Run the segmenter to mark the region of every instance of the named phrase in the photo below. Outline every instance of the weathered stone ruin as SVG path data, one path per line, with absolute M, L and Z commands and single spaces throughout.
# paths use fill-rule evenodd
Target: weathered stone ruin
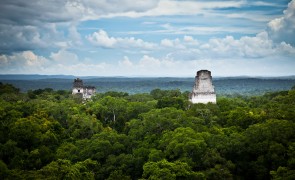
M 216 94 L 214 90 L 214 87 L 212 83 L 212 79 L 211 72 L 207 70 L 201 70 L 197 72 L 195 79 L 195 84 L 192 91 L 189 96 L 189 102 L 190 100 L 193 104 L 200 103 L 206 104 L 209 103 L 216 103 Z
M 74 79 L 72 93 L 73 95 L 78 94 L 76 95 L 81 95 L 83 99 L 90 99 L 96 92 L 96 88 L 93 86 L 85 86 L 83 85 L 83 81 L 81 79 L 77 78 L 78 79 Z

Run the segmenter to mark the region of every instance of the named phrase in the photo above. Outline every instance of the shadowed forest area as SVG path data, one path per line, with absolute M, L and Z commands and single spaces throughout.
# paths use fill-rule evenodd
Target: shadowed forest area
M 295 179 L 295 86 L 287 91 L 272 92 L 257 96 L 218 96 L 216 104 L 189 104 L 188 99 L 188 92 L 182 92 L 178 90 L 167 90 L 155 89 L 147 93 L 130 94 L 123 92 L 110 91 L 96 94 L 91 101 L 83 102 L 78 97 L 72 96 L 70 91 L 63 90 L 43 89 L 31 90 L 23 92 L 11 85 L 0 83 L 0 179 L 114 179 L 118 180 L 139 179 L 267 179 Z

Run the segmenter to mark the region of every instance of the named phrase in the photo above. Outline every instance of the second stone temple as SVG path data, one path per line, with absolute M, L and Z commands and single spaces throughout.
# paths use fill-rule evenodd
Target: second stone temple
M 216 103 L 216 95 L 213 84 L 212 83 L 212 79 L 211 72 L 207 70 L 201 70 L 197 72 L 195 79 L 195 84 L 192 91 L 189 96 L 189 100 L 194 104 L 199 103 L 205 103 L 203 104 L 210 103 Z

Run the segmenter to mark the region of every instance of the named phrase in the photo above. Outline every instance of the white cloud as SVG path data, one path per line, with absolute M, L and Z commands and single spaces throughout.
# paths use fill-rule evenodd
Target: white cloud
M 293 0 L 288 4 L 288 8 L 284 11 L 284 16 L 277 18 L 273 20 L 268 23 L 268 32 L 270 36 L 273 40 L 277 42 L 281 42 L 283 41 L 290 44 L 294 46 L 295 44 L 295 0 Z
M 189 15 L 204 14 L 205 10 L 219 8 L 241 7 L 241 6 L 245 5 L 245 1 L 215 1 L 214 3 L 205 1 L 189 1 L 167 0 L 159 0 L 156 7 L 155 5 L 154 7 L 141 12 L 129 11 L 110 14 L 106 14 L 106 15 L 102 17 L 109 17 L 122 16 L 133 17 L 154 16 L 160 16 L 179 15 Z
M 184 43 L 188 44 L 189 45 L 197 45 L 200 43 L 191 36 L 189 36 L 185 35 L 183 38 Z
M 152 68 L 156 68 L 160 66 L 161 64 L 160 60 L 157 59 L 153 57 L 147 56 L 149 55 L 145 55 L 140 59 L 139 64 L 139 66 L 143 68 L 148 68 L 148 69 Z
M 282 17 L 274 19 L 268 23 L 268 25 L 271 29 L 272 31 L 277 32 L 281 29 L 283 28 L 283 24 L 284 18 Z
M 117 40 L 115 38 L 111 37 L 108 36 L 107 32 L 106 32 L 103 30 L 98 30 L 100 31 L 95 32 L 91 35 L 89 35 L 86 37 L 89 41 L 95 45 L 108 48 L 113 48 L 116 43 L 117 45 Z
M 84 0 L 61 1 L 57 0 L 44 1 L 34 0 L 26 1 L 18 0 L 8 1 L 6 0 L 1 2 L 0 11 L 0 53 L 10 53 L 15 51 L 19 51 L 40 49 L 61 47 L 66 48 L 70 47 L 74 48 L 78 45 L 82 45 L 81 37 L 75 26 L 81 21 L 92 20 L 96 20 L 100 18 L 104 15 L 122 13 L 131 11 L 134 12 L 143 12 L 157 6 L 159 0 L 151 0 L 147 1 L 143 0 L 139 0 L 135 1 L 131 0 L 114 0 L 110 1 Z M 54 27 L 54 31 L 48 27 Z
M 160 41 L 162 42 L 160 43 L 163 47 L 168 48 L 180 49 L 184 49 L 186 48 L 182 41 L 179 39 L 177 38 L 173 40 L 168 39 L 164 39 Z
M 31 73 L 38 73 L 44 69 L 48 64 L 48 59 L 42 56 L 39 56 L 35 54 L 31 51 L 22 51 L 24 52 L 14 53 L 11 55 L 0 55 L 0 68 L 3 74 L 4 73 L 16 73 L 28 71 Z
M 263 32 L 254 37 L 250 37 L 246 36 L 242 37 L 239 39 L 234 39 L 232 36 L 228 36 L 224 38 L 214 38 L 209 40 L 209 42 L 201 46 L 201 48 L 203 51 L 204 55 L 207 54 L 214 57 L 218 58 L 219 57 L 237 57 L 256 58 L 268 56 L 273 54 L 275 48 L 271 40 L 268 39 L 268 36 L 266 32 Z
M 98 63 L 84 62 L 80 60 L 76 54 L 65 50 L 61 50 L 51 54 L 49 58 L 46 58 L 42 56 L 37 55 L 31 51 L 26 51 L 14 53 L 11 55 L 0 55 L 0 67 L 1 73 L 10 74 L 58 74 L 81 75 L 102 75 L 107 72 L 114 67 L 108 67 L 111 66 L 104 62 Z
M 206 24 L 202 26 L 196 25 L 188 25 L 194 22 L 190 22 L 186 25 L 182 26 L 174 26 L 168 23 L 163 24 L 158 27 L 164 28 L 162 29 L 153 30 L 133 31 L 128 31 L 127 33 L 132 35 L 140 35 L 144 34 L 157 35 L 171 35 L 169 34 L 176 35 L 216 35 L 232 33 L 249 34 L 254 34 L 260 31 L 265 27 L 263 26 L 254 26 L 243 27 L 235 25 L 234 26 L 235 23 L 239 25 L 241 17 L 237 17 L 238 20 L 232 25 L 229 25 L 225 26 L 219 22 L 214 22 L 214 24 L 209 24 L 203 23 Z M 223 16 L 219 14 L 216 14 L 213 18 L 221 18 L 218 16 Z M 223 18 L 228 20 L 228 17 Z M 210 18 L 205 18 L 210 20 L 212 19 Z M 263 20 L 266 21 L 267 23 L 267 20 Z
M 122 67 L 132 67 L 133 65 L 133 63 L 131 62 L 127 56 L 124 56 L 123 60 L 121 61 L 119 61 L 119 65 Z
M 288 54 L 292 54 L 295 55 L 295 48 L 289 44 L 288 44 L 285 42 L 281 42 L 281 43 L 277 45 L 279 51 L 281 51 L 281 53 L 286 54 L 284 53 Z
M 57 74 L 61 72 L 62 72 L 62 74 L 74 75 L 83 76 L 102 76 L 108 73 L 108 72 L 111 67 L 107 64 L 103 62 L 99 63 L 85 63 L 81 62 L 77 64 L 67 65 L 61 65 L 57 66 L 54 68 L 48 68 L 47 70 L 48 74 Z
M 114 67 L 113 71 L 117 73 L 116 76 L 118 72 L 122 73 L 118 75 L 133 76 L 159 76 L 160 73 L 162 77 L 163 76 L 175 76 L 187 73 L 187 71 L 182 71 L 182 69 L 183 63 L 167 58 L 158 58 L 147 55 L 143 55 L 140 59 L 139 61 L 135 61 L 131 64 L 128 57 L 124 57 L 124 61 L 119 61 L 119 69 L 115 67 Z M 177 73 L 175 72 L 178 71 Z
M 283 43 L 278 44 L 272 41 L 268 36 L 267 32 L 264 31 L 260 33 L 253 37 L 248 36 L 244 36 L 239 39 L 236 39 L 232 36 L 227 36 L 224 38 L 212 38 L 207 42 L 199 42 L 189 36 L 184 36 L 183 41 L 181 41 L 178 39 L 173 40 L 165 39 L 161 40 L 161 45 L 166 48 L 171 50 L 168 56 L 176 59 L 189 60 L 200 58 L 209 58 L 218 59 L 227 58 L 231 59 L 238 58 L 244 58 L 248 59 L 255 58 L 260 58 L 276 56 L 295 56 L 295 48 L 289 44 Z M 180 49 L 177 51 L 173 51 L 173 49 L 178 47 Z
M 122 63 L 118 70 L 118 68 L 113 67 L 113 71 L 115 75 L 136 76 L 157 76 L 180 77 L 193 77 L 196 71 L 202 69 L 208 69 L 212 71 L 214 76 L 232 76 L 247 75 L 251 76 L 255 75 L 260 76 L 275 76 L 290 75 L 294 74 L 294 70 L 295 62 L 288 58 L 282 57 L 278 60 L 276 56 L 272 57 L 262 58 L 258 61 L 255 59 L 245 59 L 237 57 L 233 59 L 223 58 L 216 59 L 204 58 L 198 58 L 190 60 L 185 61 L 181 60 L 176 60 L 171 57 L 156 58 L 151 56 L 144 55 L 137 63 L 127 64 L 124 66 Z M 117 74 L 119 69 L 120 69 L 121 74 Z M 282 64 L 279 67 L 278 64 Z
M 87 0 L 61 1 L 53 0 L 40 3 L 36 0 L 25 2 L 15 0 L 13 1 L 4 1 L 0 7 L 0 67 L 1 73 L 16 73 L 20 72 L 27 73 L 69 74 L 98 75 L 150 75 L 159 76 L 164 75 L 175 76 L 193 73 L 200 68 L 212 69 L 220 74 L 227 72 L 234 74 L 249 74 L 254 66 L 257 70 L 262 68 L 256 66 L 267 64 L 267 72 L 288 70 L 288 72 L 295 72 L 289 68 L 294 67 L 295 48 L 295 0 L 290 2 L 282 17 L 278 17 L 268 23 L 268 29 L 260 33 L 262 25 L 258 21 L 264 22 L 277 14 L 266 16 L 264 11 L 259 11 L 249 15 L 229 10 L 229 14 L 223 14 L 219 11 L 215 8 L 229 8 L 234 7 L 238 8 L 250 4 L 246 1 L 205 1 L 153 0 L 149 1 L 143 0 L 119 0 L 105 1 Z M 104 30 L 100 30 L 85 37 L 91 44 L 98 47 L 115 49 L 106 51 L 98 48 L 87 59 L 85 51 L 74 52 L 72 48 L 87 49 L 87 53 L 95 50 L 87 43 L 83 44 L 84 38 L 80 34 L 76 27 L 82 21 L 107 17 L 117 17 L 120 16 L 134 17 L 151 16 L 161 16 L 160 21 L 156 18 L 144 18 L 141 25 L 147 27 L 142 31 L 133 34 L 148 34 L 144 37 L 117 37 L 110 35 Z M 207 28 L 204 21 L 209 19 L 214 20 L 218 15 L 222 18 L 227 18 L 224 22 L 231 23 L 239 18 L 248 19 L 254 27 L 250 26 L 246 23 L 233 27 L 218 23 Z M 276 6 L 276 3 L 251 2 L 250 6 Z M 190 20 L 177 19 L 172 21 L 173 15 L 188 15 Z M 124 58 L 114 64 L 114 56 L 104 52 L 124 56 Z M 42 50 L 37 52 L 44 52 L 50 56 L 44 57 L 35 53 L 35 49 Z M 146 42 L 145 38 L 155 38 L 150 42 Z M 258 34 L 255 36 L 246 36 L 242 34 Z M 208 35 L 214 35 L 214 37 L 207 41 Z M 125 54 L 133 56 L 131 61 Z M 195 23 L 195 17 L 202 22 Z M 94 54 L 98 55 L 99 59 L 94 59 Z M 154 40 L 162 37 L 156 44 Z M 195 35 L 207 35 L 205 38 Z M 227 37 L 220 37 L 227 33 Z M 242 35 L 236 39 L 235 35 Z M 19 6 L 20 2 L 25 6 Z M 138 58 L 139 54 L 144 56 Z M 167 35 L 172 35 L 169 39 Z
M 165 39 L 161 40 L 161 45 L 167 47 L 173 47 L 174 45 L 173 41 L 168 39 Z
M 156 22 L 147 21 L 142 23 L 144 25 L 154 25 L 158 23 Z
M 52 52 L 50 56 L 50 60 L 51 59 L 54 61 L 52 62 L 58 64 L 67 65 L 78 64 L 79 62 L 79 57 L 74 53 L 72 53 L 68 51 L 62 49 L 55 53 Z
M 105 48 L 123 48 L 127 49 L 132 48 L 139 48 L 145 50 L 151 50 L 155 48 L 156 46 L 156 44 L 148 42 L 146 42 L 141 39 L 137 39 L 133 37 L 121 38 L 122 37 L 117 38 L 113 37 L 109 37 L 109 35 L 104 30 L 100 30 L 98 31 L 93 33 L 93 34 L 86 36 L 86 39 L 94 45 Z
M 71 39 L 69 40 L 70 46 L 80 45 L 80 47 L 83 43 L 82 44 L 82 39 L 80 34 L 77 30 L 75 25 L 71 25 L 68 30 L 69 32 L 68 39 Z
M 79 1 L 81 0 L 61 1 L 57 0 L 45 1 L 40 2 L 39 0 L 21 1 L 23 0 L 15 0 L 13 1 L 5 1 L 1 3 L 0 11 L 2 12 L 0 15 L 0 22 L 12 23 L 15 22 L 26 25 L 39 24 L 50 22 L 52 23 L 54 22 L 58 23 L 63 22 L 72 22 L 84 20 L 97 19 L 102 15 L 106 15 L 112 13 L 137 12 L 143 12 L 156 7 L 159 1 L 160 0 L 139 0 L 135 1 L 131 0 L 113 0 L 109 1 L 103 0 L 98 1 L 96 0 L 87 0 Z
M 183 38 L 185 42 L 193 42 L 194 40 L 192 36 L 184 36 L 184 38 Z
M 50 58 L 46 58 L 42 56 L 37 55 L 30 51 L 26 51 L 12 54 L 13 55 L 0 55 L 0 67 L 1 73 L 11 73 L 15 74 L 19 73 L 26 74 L 63 74 L 100 76 L 168 76 L 181 77 L 179 76 L 193 77 L 196 71 L 200 69 L 208 69 L 212 71 L 214 76 L 225 76 L 248 75 L 262 75 L 266 76 L 275 75 L 291 75 L 295 73 L 294 71 L 295 61 L 291 58 L 275 55 L 258 59 L 246 59 L 241 57 L 227 58 L 228 57 L 222 58 L 220 57 L 216 59 L 214 57 L 208 58 L 195 56 L 195 59 L 186 60 L 178 59 L 168 55 L 161 58 L 154 57 L 149 55 L 142 56 L 139 60 L 135 59 L 131 60 L 125 55 L 122 60 L 115 63 L 101 61 L 96 63 L 94 59 L 90 61 L 80 61 L 76 63 L 72 63 L 67 59 L 72 58 L 74 59 L 78 57 L 73 53 L 64 50 L 51 54 Z M 294 48 L 285 43 L 280 44 L 280 48 L 285 50 L 294 52 Z M 233 40 L 226 40 L 229 42 Z
M 83 20 L 87 20 L 98 19 L 102 17 L 119 15 L 119 14 L 128 12 L 139 13 L 144 12 L 157 6 L 159 0 L 148 0 L 150 1 L 143 0 L 139 0 L 135 1 L 131 0 L 118 0 L 106 1 L 88 0 L 80 1 L 76 0 L 78 1 L 73 1 L 67 2 L 66 6 L 68 11 L 72 14 L 80 14 L 80 19 Z
M 83 45 L 81 39 L 80 35 L 75 26 L 81 21 L 92 20 L 96 20 L 105 17 L 115 17 L 122 16 L 133 17 L 173 15 L 191 15 L 200 14 L 205 15 L 212 14 L 215 18 L 217 15 L 213 13 L 216 8 L 227 8 L 234 7 L 238 8 L 246 5 L 249 3 L 243 0 L 237 1 L 215 1 L 214 3 L 206 1 L 189 1 L 167 0 L 139 0 L 135 1 L 131 0 L 114 0 L 110 1 L 84 0 L 60 1 L 56 0 L 48 1 L 43 1 L 33 0 L 29 2 L 18 0 L 12 1 L 4 1 L 0 7 L 0 27 L 1 31 L 0 36 L 0 52 L 4 53 L 18 51 L 51 48 L 74 48 L 78 45 Z M 218 32 L 241 32 L 253 33 L 253 30 L 245 28 L 223 27 L 192 27 L 173 29 L 169 29 L 153 32 L 157 34 L 161 33 L 168 34 L 214 34 Z M 155 44 L 146 42 L 138 38 L 114 38 L 117 46 L 121 48 L 138 47 L 142 47 L 146 49 L 153 49 Z M 113 47 L 112 37 L 105 36 L 99 31 L 92 34 L 92 41 L 99 46 L 106 47 Z M 95 36 L 101 37 L 105 37 L 105 43 L 96 41 Z M 270 6 L 272 3 L 264 3 L 259 1 L 255 4 Z M 152 24 L 156 22 L 147 22 L 143 24 Z

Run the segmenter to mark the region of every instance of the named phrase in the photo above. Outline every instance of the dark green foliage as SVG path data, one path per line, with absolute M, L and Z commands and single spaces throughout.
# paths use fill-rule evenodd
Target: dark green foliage
M 13 85 L 9 84 L 3 84 L 1 81 L 0 83 L 0 95 L 5 94 L 3 93 L 11 94 L 15 93 L 19 93 L 20 91 L 19 89 L 14 87 Z
M 7 179 L 9 175 L 10 171 L 9 173 L 9 169 L 8 169 L 6 164 L 1 160 L 0 161 L 0 179 Z
M 167 90 L 155 89 L 150 92 L 150 93 L 153 98 L 157 100 L 158 100 L 165 97 L 171 97 L 169 98 L 177 97 L 181 96 L 181 94 L 180 90 Z
M 165 97 L 163 98 L 158 100 L 157 106 L 155 107 L 159 108 L 172 107 L 174 107 L 178 109 L 185 109 L 185 104 L 183 98 L 176 97 L 168 98 L 170 97 Z
M 268 93 L 262 96 L 245 97 L 238 95 L 230 97 L 218 97 L 217 104 L 191 104 L 187 101 L 188 96 L 187 92 L 182 93 L 178 90 L 166 90 L 156 89 L 147 94 L 129 94 L 122 92 L 110 92 L 98 94 L 90 101 L 82 102 L 80 98 L 71 95 L 69 91 L 55 91 L 48 88 L 21 93 L 14 86 L 1 84 L 0 103 L 0 179 L 123 179 L 127 180 L 134 179 L 295 179 L 295 90 Z

